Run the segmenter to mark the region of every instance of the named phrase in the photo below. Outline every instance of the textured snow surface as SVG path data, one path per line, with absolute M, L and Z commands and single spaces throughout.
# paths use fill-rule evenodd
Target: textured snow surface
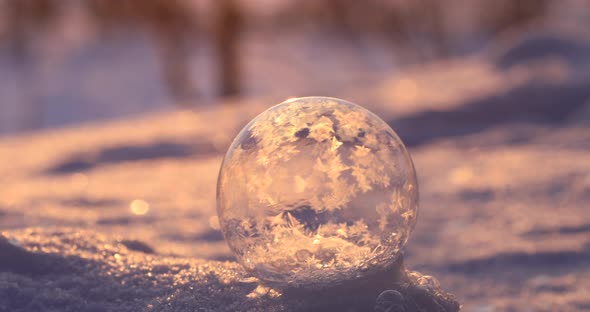
M 215 210 L 215 185 L 223 154 L 239 130 L 254 116 L 280 100 L 263 98 L 191 111 L 148 115 L 117 121 L 0 138 L 0 226 L 4 238 L 0 260 L 0 311 L 229 311 L 305 309 L 305 301 L 290 301 L 271 292 L 254 291 L 257 287 L 236 262 L 221 236 Z M 417 170 L 421 196 L 420 213 L 416 227 L 406 247 L 405 266 L 436 277 L 444 289 L 456 295 L 467 311 L 582 311 L 590 309 L 590 209 L 590 122 L 589 113 L 590 81 L 586 65 L 574 67 L 529 65 L 500 70 L 481 60 L 462 60 L 418 68 L 388 85 L 379 85 L 344 97 L 375 111 L 406 141 Z M 396 298 L 394 292 L 382 296 Z

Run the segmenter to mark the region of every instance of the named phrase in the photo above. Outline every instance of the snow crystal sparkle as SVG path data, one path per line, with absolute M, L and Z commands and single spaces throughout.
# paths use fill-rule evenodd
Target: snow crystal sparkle
M 219 175 L 217 189 L 217 210 L 221 229 L 231 249 L 245 269 L 268 285 L 276 287 L 298 287 L 319 288 L 362 277 L 380 270 L 385 270 L 395 262 L 415 225 L 418 211 L 418 186 L 415 172 L 410 156 L 400 139 L 388 125 L 377 116 L 362 107 L 340 99 L 321 97 L 308 97 L 289 100 L 267 110 L 248 123 L 231 145 L 224 159 Z

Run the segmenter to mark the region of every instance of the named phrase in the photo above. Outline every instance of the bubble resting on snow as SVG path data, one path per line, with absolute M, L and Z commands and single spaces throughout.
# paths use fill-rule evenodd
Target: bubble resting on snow
M 338 99 L 319 97 L 310 97 L 289 100 L 267 110 L 250 122 L 240 133 L 227 152 L 219 176 L 217 194 L 220 226 L 230 247 L 247 270 L 266 283 L 282 287 L 321 286 L 361 277 L 369 272 L 385 269 L 394 262 L 414 226 L 417 217 L 418 189 L 414 168 L 406 149 L 391 128 L 375 115 L 357 105 Z

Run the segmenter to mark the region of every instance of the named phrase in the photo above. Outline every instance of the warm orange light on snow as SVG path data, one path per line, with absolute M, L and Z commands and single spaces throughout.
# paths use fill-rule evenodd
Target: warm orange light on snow
M 450 182 L 456 185 L 466 185 L 471 181 L 474 176 L 473 169 L 470 167 L 460 167 L 451 171 L 449 178 Z
M 211 228 L 215 230 L 220 230 L 220 226 L 218 218 L 215 214 L 214 216 L 211 216 L 208 221 Z
M 72 174 L 70 179 L 72 187 L 78 189 L 85 189 L 88 185 L 89 181 L 88 176 L 82 173 L 75 173 L 73 174 Z
M 411 79 L 399 79 L 393 87 L 392 94 L 395 100 L 405 102 L 413 101 L 417 97 L 418 93 L 418 88 L 416 83 Z

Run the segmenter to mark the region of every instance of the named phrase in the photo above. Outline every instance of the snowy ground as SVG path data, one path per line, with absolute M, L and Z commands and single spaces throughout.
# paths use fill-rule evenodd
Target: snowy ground
M 375 111 L 395 129 L 409 146 L 419 177 L 421 199 L 419 223 L 406 249 L 406 266 L 433 275 L 464 304 L 464 311 L 582 311 L 590 309 L 590 164 L 590 66 L 587 58 L 562 53 L 540 63 L 525 45 L 494 56 L 445 62 L 412 68 L 379 83 L 341 82 L 348 87 L 335 94 L 321 94 L 345 98 Z M 215 220 L 215 184 L 223 153 L 242 126 L 261 111 L 283 99 L 271 96 L 242 99 L 227 105 L 203 106 L 191 111 L 168 112 L 0 138 L 0 227 L 4 236 L 35 254 L 6 251 L 7 257 L 0 257 L 0 311 L 39 310 L 133 311 L 257 310 L 294 308 L 290 304 L 273 297 L 247 298 L 256 285 L 242 281 L 245 277 L 226 246 Z M 11 250 L 5 242 L 0 242 L 0 250 Z

